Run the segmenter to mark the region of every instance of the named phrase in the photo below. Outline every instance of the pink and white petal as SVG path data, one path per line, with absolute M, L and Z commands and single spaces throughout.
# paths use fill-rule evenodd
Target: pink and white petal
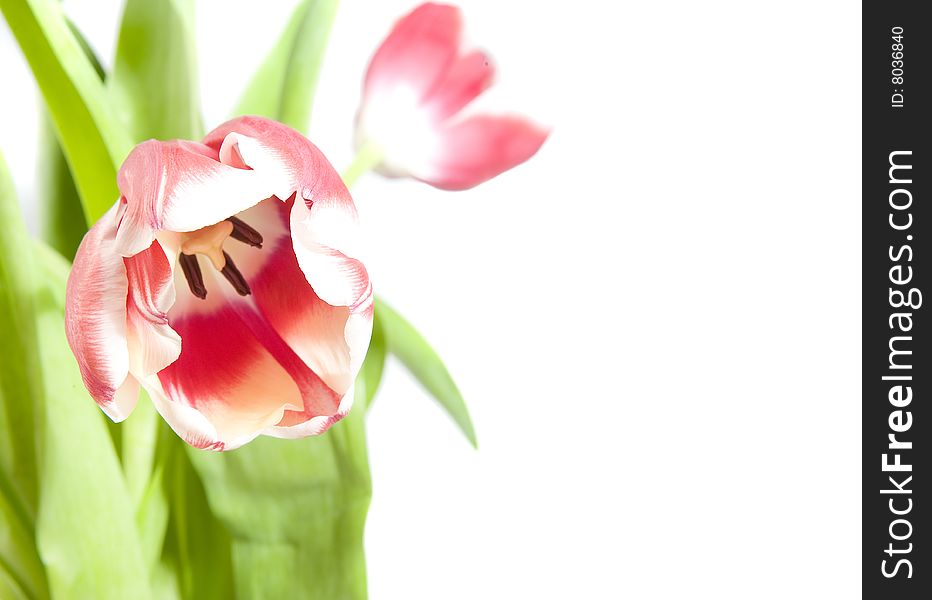
M 143 379 L 142 383 L 158 412 L 180 438 L 195 448 L 217 450 L 232 449 L 232 440 L 231 447 L 227 448 L 216 429 L 205 416 L 196 409 L 182 402 L 174 401 L 167 397 L 158 376 L 150 376 Z M 239 441 L 240 445 L 246 443 L 255 437 Z
M 250 284 L 254 304 L 268 323 L 301 360 L 333 390 L 341 396 L 349 388 L 359 367 L 354 368 L 353 353 L 364 354 L 369 340 L 355 336 L 351 347 L 347 338 L 349 320 L 352 314 L 348 306 L 335 306 L 322 300 L 315 291 L 308 278 L 299 266 L 288 230 L 289 224 L 289 208 L 294 199 L 284 204 L 276 201 L 265 201 L 238 216 L 261 231 L 266 241 L 261 251 L 244 245 L 231 245 L 228 250 L 237 265 Z M 363 332 L 371 332 L 371 321 Z
M 115 422 L 124 419 L 132 409 L 134 401 L 131 397 L 132 382 L 127 382 L 129 371 L 126 326 L 127 277 L 123 259 L 114 249 L 117 226 L 126 206 L 118 201 L 87 233 L 77 252 L 67 285 L 65 319 L 66 336 L 78 363 L 85 386 L 92 397 Z
M 168 402 L 194 409 L 210 423 L 216 432 L 216 439 L 203 438 L 203 426 L 189 435 L 178 431 L 191 445 L 221 441 L 225 447 L 240 439 L 250 439 L 267 427 L 280 421 L 286 408 L 300 409 L 303 405 L 299 388 L 287 372 L 258 340 L 238 315 L 237 308 L 228 303 L 220 306 L 216 312 L 187 314 L 184 310 L 185 301 L 180 300 L 170 313 L 171 324 L 183 340 L 182 352 L 176 361 L 158 373 L 158 378 Z M 211 293 L 218 294 L 226 282 L 217 281 L 206 271 L 204 276 Z M 176 416 L 190 411 L 175 409 Z
M 293 129 L 276 121 L 256 116 L 242 116 L 224 123 L 205 136 L 204 144 L 217 152 L 221 160 L 262 173 L 270 184 L 266 197 L 275 196 L 284 201 L 296 193 L 303 198 L 313 198 L 318 188 L 328 190 L 338 184 L 342 186 L 342 181 L 322 152 L 301 134 Z
M 340 203 L 325 200 L 310 202 L 294 201 L 291 212 L 291 228 L 293 249 L 300 267 L 308 281 L 322 300 L 334 306 L 348 306 L 352 312 L 363 311 L 372 301 L 372 290 L 367 271 L 361 260 L 354 256 L 358 251 L 354 231 L 341 214 Z
M 366 270 L 358 258 L 362 251 L 359 247 L 358 218 L 351 196 L 339 175 L 319 150 L 298 132 L 280 123 L 259 117 L 248 116 L 238 118 L 223 124 L 205 137 L 205 144 L 231 157 L 237 157 L 249 168 L 270 172 L 284 164 L 292 183 L 287 189 L 276 188 L 275 196 L 291 205 L 290 230 L 299 264 L 319 297 L 331 305 L 365 308 L 365 302 L 371 302 L 371 288 Z M 303 201 L 292 201 L 292 191 Z M 235 141 L 236 153 L 231 151 Z
M 121 386 L 115 391 L 112 402 L 100 405 L 100 407 L 103 411 L 113 422 L 118 423 L 126 419 L 133 411 L 138 401 L 140 384 L 136 378 L 130 373 Z
M 423 165 L 414 166 L 411 170 L 413 176 L 441 189 L 452 190 L 468 189 L 522 163 L 535 154 L 549 135 L 549 131 L 522 117 L 477 115 L 447 125 L 439 131 L 432 152 Z
M 374 307 L 373 298 L 370 294 L 369 301 L 355 311 L 351 312 L 344 329 L 344 337 L 350 350 L 350 370 L 353 374 L 354 381 L 360 369 L 366 356 L 371 340 L 373 325 Z
M 495 70 L 489 56 L 480 51 L 473 51 L 457 58 L 446 72 L 444 77 L 436 83 L 434 87 L 425 97 L 424 104 L 431 114 L 432 118 L 438 122 L 457 113 L 492 85 L 495 75 Z
M 301 202 L 295 199 L 290 215 L 291 243 L 298 266 L 313 290 L 315 296 L 330 306 L 349 308 L 343 332 L 343 337 L 349 350 L 349 372 L 354 380 L 365 356 L 371 338 L 374 299 L 372 286 L 364 263 L 358 258 L 362 253 L 358 240 L 358 221 L 354 205 L 341 181 L 328 195 L 320 193 L 311 201 Z
M 322 415 L 314 416 L 302 422 L 298 421 L 289 424 L 284 420 L 280 424 L 265 429 L 262 433 L 269 436 L 286 439 L 296 439 L 321 434 L 328 430 L 331 426 L 344 418 L 352 408 L 354 396 L 354 388 L 351 386 L 341 399 L 337 411 L 331 416 Z
M 342 373 L 342 378 L 333 380 L 338 391 L 343 391 L 356 376 L 368 350 L 372 329 L 373 307 L 373 290 L 366 270 L 362 263 L 335 250 L 300 241 L 295 234 L 293 248 L 300 269 L 313 290 L 299 310 L 295 308 L 294 322 L 286 322 L 288 308 L 280 304 L 280 312 L 269 309 L 270 318 L 281 322 L 277 325 L 305 360 L 314 368 L 328 374 Z M 329 360 L 322 360 L 329 350 L 332 354 L 332 346 L 328 349 L 319 341 L 311 339 L 300 329 L 301 325 L 321 331 L 330 331 L 332 336 L 340 333 L 349 355 L 332 355 Z M 301 227 L 292 219 L 292 228 Z M 336 326 L 342 322 L 342 330 Z M 296 207 L 292 214 L 300 209 Z
M 250 311 L 241 311 L 240 315 L 256 337 L 293 379 L 300 390 L 303 407 L 287 406 L 280 421 L 275 425 L 287 427 L 301 424 L 311 420 L 326 424 L 315 430 L 308 429 L 304 435 L 311 435 L 325 431 L 328 426 L 342 418 L 340 394 L 334 391 L 317 373 L 312 370 L 272 326 L 264 315 Z
M 176 360 L 181 353 L 181 338 L 170 326 L 167 313 L 175 301 L 175 286 L 173 280 L 173 265 L 176 259 L 174 255 L 168 256 L 159 241 L 155 240 L 149 248 L 134 256 L 123 259 L 126 270 L 129 290 L 126 303 L 127 315 L 127 339 L 129 347 L 130 372 L 139 377 L 155 374 Z
M 399 89 L 409 90 L 413 101 L 417 103 L 425 97 L 438 81 L 442 79 L 459 51 L 462 26 L 461 12 L 454 6 L 426 2 L 398 21 L 374 55 L 368 67 L 364 84 L 364 104 L 379 102 L 382 95 L 392 94 Z
M 303 155 L 288 146 L 293 140 L 262 140 L 231 131 L 224 139 L 220 148 L 220 157 L 223 162 L 262 173 L 269 186 L 266 190 L 266 197 L 275 196 L 281 199 L 289 198 L 297 189 L 302 166 Z M 270 142 L 280 142 L 277 147 L 270 144 Z M 303 139 L 297 143 L 307 144 L 307 141 Z
M 337 413 L 340 398 L 295 353 L 252 304 L 252 298 L 230 297 L 234 293 L 225 280 L 202 263 L 209 298 L 221 297 L 206 309 L 205 301 L 182 294 L 168 316 L 184 341 L 181 357 L 158 374 L 159 383 L 170 406 L 165 408 L 163 414 L 172 414 L 177 418 L 186 414 L 189 422 L 194 416 L 189 410 L 177 408 L 176 404 L 195 411 L 212 426 L 214 434 L 202 426 L 187 433 L 178 432 L 193 445 L 218 449 L 230 449 L 252 439 L 266 428 L 283 423 L 302 422 L 317 416 L 330 417 Z M 175 431 L 185 429 L 181 423 Z
M 267 198 L 278 182 L 271 180 L 266 172 L 240 168 L 221 163 L 216 150 L 202 144 L 177 140 L 166 142 L 151 140 L 135 146 L 118 172 L 118 184 L 122 194 L 127 200 L 127 210 L 117 234 L 116 251 L 124 256 L 132 256 L 148 248 L 159 230 L 192 231 L 218 222 Z

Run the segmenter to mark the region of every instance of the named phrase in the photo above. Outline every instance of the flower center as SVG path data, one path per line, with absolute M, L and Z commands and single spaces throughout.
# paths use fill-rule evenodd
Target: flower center
M 192 294 L 198 298 L 205 299 L 207 294 L 202 273 L 196 255 L 200 254 L 208 258 L 214 268 L 221 273 L 239 295 L 246 296 L 252 293 L 244 277 L 232 260 L 229 254 L 223 250 L 223 244 L 229 238 L 256 248 L 261 248 L 263 239 L 260 233 L 237 217 L 231 217 L 226 220 L 194 231 L 182 234 L 181 252 L 179 262 Z

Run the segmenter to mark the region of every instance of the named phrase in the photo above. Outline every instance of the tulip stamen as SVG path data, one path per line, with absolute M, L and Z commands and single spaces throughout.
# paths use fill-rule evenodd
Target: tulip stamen
M 238 294 L 242 296 L 246 296 L 251 294 L 251 290 L 243 275 L 234 264 L 228 253 L 224 252 L 225 264 L 221 271 L 221 273 L 233 287 Z
M 224 259 L 222 251 L 223 243 L 231 234 L 234 225 L 227 221 L 220 222 L 194 231 L 182 234 L 183 238 L 180 249 L 182 253 L 191 255 L 200 254 L 208 258 L 215 269 L 220 270 L 224 267 Z
M 202 272 L 196 256 L 198 254 L 204 255 L 232 286 L 239 295 L 246 296 L 251 295 L 251 290 L 245 278 L 233 262 L 229 254 L 223 250 L 223 243 L 229 237 L 255 248 L 262 248 L 263 238 L 258 231 L 237 217 L 230 217 L 224 221 L 184 234 L 179 261 L 192 294 L 201 299 L 206 299 L 207 293 Z
M 203 279 L 203 275 L 195 255 L 181 253 L 179 257 L 179 262 L 192 294 L 201 299 L 206 299 L 207 291 Z
M 231 238 L 256 248 L 262 248 L 263 238 L 259 232 L 243 221 L 235 216 L 231 216 L 226 220 L 233 224 L 233 229 L 230 235 Z

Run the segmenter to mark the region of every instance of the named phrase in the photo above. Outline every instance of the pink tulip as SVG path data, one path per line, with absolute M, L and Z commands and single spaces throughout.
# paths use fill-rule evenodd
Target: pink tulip
M 522 117 L 468 114 L 462 110 L 492 84 L 494 70 L 487 55 L 480 51 L 464 51 L 461 45 L 461 14 L 458 7 L 428 3 L 420 6 L 399 21 L 372 58 L 365 78 L 362 104 L 357 117 L 356 149 L 375 147 L 381 161 L 377 168 L 384 175 L 414 177 L 441 189 L 460 190 L 475 186 L 527 160 L 538 150 L 549 132 Z
M 194 447 L 221 450 L 236 448 L 261 434 L 292 439 L 322 433 L 350 411 L 353 382 L 369 345 L 373 310 L 372 291 L 367 272 L 357 257 L 355 206 L 344 184 L 322 153 L 303 136 L 278 122 L 256 117 L 242 117 L 225 123 L 207 135 L 203 142 L 150 140 L 135 146 L 117 174 L 121 198 L 87 234 L 77 253 L 67 289 L 66 330 L 87 389 L 108 416 L 119 423 L 135 408 L 140 384 L 174 431 Z

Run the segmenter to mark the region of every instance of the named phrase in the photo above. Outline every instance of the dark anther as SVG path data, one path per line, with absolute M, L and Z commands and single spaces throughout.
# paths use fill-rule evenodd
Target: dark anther
M 180 264 L 192 294 L 201 299 L 205 299 L 207 294 L 206 288 L 204 285 L 203 276 L 198 263 L 196 256 L 182 253 L 179 258 Z
M 256 230 L 237 217 L 229 217 L 227 220 L 233 225 L 233 229 L 231 235 L 233 239 L 257 248 L 262 248 L 263 236 Z
M 235 265 L 228 253 L 224 252 L 225 261 L 225 265 L 221 272 L 226 279 L 233 287 L 239 295 L 244 296 L 250 295 L 251 291 L 245 279 L 242 274 Z

